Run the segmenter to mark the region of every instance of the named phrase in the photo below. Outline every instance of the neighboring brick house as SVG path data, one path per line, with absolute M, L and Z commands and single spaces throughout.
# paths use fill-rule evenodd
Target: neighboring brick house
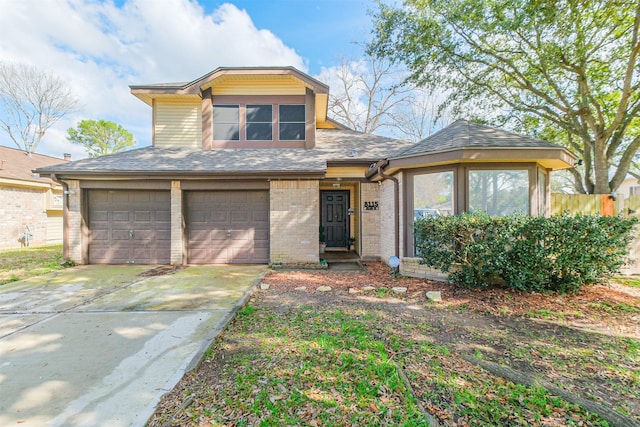
M 365 259 L 386 259 L 390 256 L 412 256 L 412 221 L 416 215 L 456 213 L 471 209 L 483 209 L 496 214 L 518 210 L 535 215 L 548 213 L 549 170 L 571 167 L 575 160 L 566 149 L 553 144 L 461 121 L 417 144 L 349 130 L 327 117 L 329 87 L 292 67 L 251 68 L 220 68 L 189 83 L 131 86 L 132 93 L 152 108 L 152 146 L 117 154 L 38 169 L 42 174 L 53 174 L 64 184 L 66 225 L 65 257 L 79 263 L 170 263 L 174 264 L 247 263 L 295 264 L 318 263 L 321 257 L 318 242 L 321 228 L 329 250 L 346 250 L 350 236 L 355 238 L 354 251 Z
M 7 147 L 0 146 L 0 248 L 14 248 L 28 245 L 38 245 L 58 243 L 63 242 L 62 186 L 46 176 L 40 177 L 32 172 L 33 169 L 62 163 L 66 160 L 33 153 L 30 157 L 24 151 Z

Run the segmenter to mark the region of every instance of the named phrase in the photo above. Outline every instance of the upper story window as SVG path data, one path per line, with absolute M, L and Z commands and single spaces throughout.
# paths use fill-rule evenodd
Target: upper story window
M 306 135 L 305 134 L 306 122 L 305 105 L 279 105 L 279 140 L 305 140 Z
M 240 138 L 240 120 L 239 105 L 213 105 L 213 118 L 214 132 L 213 134 L 214 140 L 227 140 L 238 141 Z
M 272 105 L 246 105 L 246 140 L 273 140 L 273 110 Z

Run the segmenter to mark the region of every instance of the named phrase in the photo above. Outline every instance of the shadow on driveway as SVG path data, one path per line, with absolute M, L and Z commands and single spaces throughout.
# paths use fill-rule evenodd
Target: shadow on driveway
M 207 266 L 189 267 L 166 275 L 143 277 L 154 266 L 83 266 L 0 286 L 0 425 L 46 426 L 107 426 L 111 427 L 144 425 L 163 394 L 172 389 L 185 372 L 193 368 L 210 343 L 244 303 L 252 288 L 268 269 L 264 266 Z

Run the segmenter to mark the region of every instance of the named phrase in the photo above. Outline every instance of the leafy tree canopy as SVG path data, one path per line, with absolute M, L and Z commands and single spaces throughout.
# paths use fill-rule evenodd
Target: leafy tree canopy
M 85 146 L 90 157 L 97 157 L 124 151 L 135 146 L 136 142 L 132 134 L 120 125 L 110 121 L 102 120 L 82 120 L 76 127 L 67 129 L 67 138 L 70 142 Z
M 368 48 L 372 54 L 404 64 L 411 73 L 410 81 L 426 87 L 444 87 L 452 92 L 449 102 L 456 106 L 474 104 L 483 110 L 483 118 L 499 125 L 510 123 L 514 128 L 553 142 L 563 143 L 584 160 L 584 167 L 571 169 L 578 192 L 603 194 L 616 190 L 625 178 L 640 146 L 640 74 L 639 53 L 640 2 L 620 0 L 406 0 L 402 6 L 381 4 L 374 16 L 374 39 Z

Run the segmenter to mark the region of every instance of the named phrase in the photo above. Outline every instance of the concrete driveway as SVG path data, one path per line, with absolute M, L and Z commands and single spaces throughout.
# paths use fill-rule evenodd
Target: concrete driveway
M 143 426 L 162 395 L 173 388 L 185 372 L 193 368 L 211 342 L 244 302 L 253 286 L 266 271 L 266 266 L 240 266 L 190 267 L 170 274 L 146 276 L 154 266 L 82 266 L 15 283 L 0 286 L 0 426 Z

